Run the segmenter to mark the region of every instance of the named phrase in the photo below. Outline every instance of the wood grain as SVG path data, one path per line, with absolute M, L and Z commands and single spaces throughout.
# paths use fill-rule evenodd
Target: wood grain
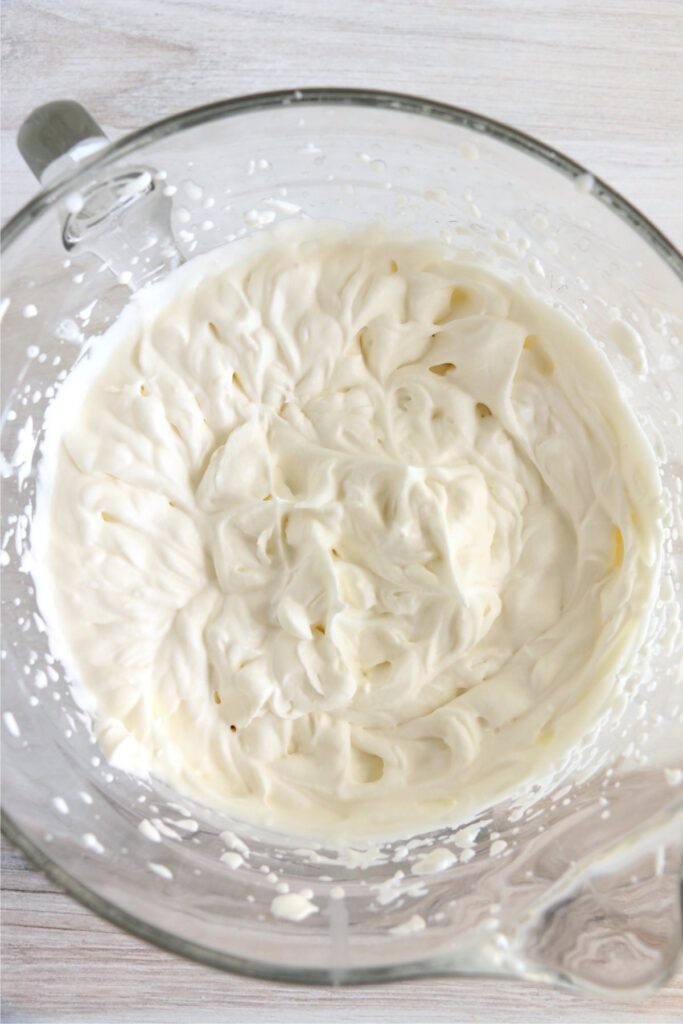
M 4 82 L 2 112 L 5 215 L 29 198 L 34 188 L 12 141 L 22 119 L 37 104 L 60 97 L 80 98 L 113 137 L 181 109 L 234 94 L 273 88 L 324 84 L 394 88 L 480 110 L 540 137 L 581 161 L 621 191 L 679 243 L 683 242 L 683 203 L 679 202 L 683 167 L 683 5 L 677 0 L 606 0 L 601 3 L 561 0 L 346 0 L 342 6 L 319 0 L 106 0 L 4 0 L 3 9 Z
M 36 189 L 13 142 L 20 123 L 35 105 L 64 96 L 82 101 L 112 137 L 183 108 L 235 94 L 274 88 L 325 84 L 392 88 L 470 107 L 515 125 L 564 150 L 626 195 L 680 245 L 683 241 L 683 4 L 678 0 L 474 0 L 345 0 L 344 5 L 312 0 L 4 0 L 2 7 L 2 218 L 6 220 Z M 348 990 L 323 990 L 273 985 L 220 974 L 168 955 L 115 929 L 63 895 L 3 842 L 2 1020 L 10 1022 L 322 1021 L 579 1022 L 662 1024 L 683 1020 L 683 974 L 646 1002 L 604 1002 L 509 982 L 475 979 L 445 979 Z

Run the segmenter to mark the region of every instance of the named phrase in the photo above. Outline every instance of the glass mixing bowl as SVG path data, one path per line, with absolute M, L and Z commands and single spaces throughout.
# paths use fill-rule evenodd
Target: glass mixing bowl
M 12 841 L 68 892 L 114 923 L 177 953 L 229 970 L 281 980 L 341 984 L 436 974 L 482 973 L 518 976 L 612 991 L 649 988 L 673 971 L 681 948 L 680 876 L 683 812 L 683 706 L 680 611 L 683 301 L 681 257 L 662 234 L 622 198 L 567 158 L 512 129 L 467 111 L 392 93 L 315 89 L 236 98 L 177 115 L 109 145 L 93 120 L 76 104 L 56 103 L 33 113 L 21 131 L 18 145 L 46 188 L 9 223 L 4 233 L 2 443 L 3 457 L 3 827 Z M 665 556 L 661 590 L 648 643 L 652 654 L 621 681 L 620 705 L 542 785 L 490 809 L 467 829 L 341 853 L 230 822 L 157 784 L 149 785 L 105 762 L 50 650 L 26 565 L 40 439 L 45 409 L 87 340 L 111 324 L 133 292 L 190 256 L 301 212 L 314 219 L 377 220 L 450 242 L 454 248 L 529 278 L 540 295 L 581 322 L 602 347 L 658 456 L 664 492 Z M 295 893 L 310 889 L 317 912 L 297 922 L 274 917 L 270 904 L 286 884 Z M 440 874 L 416 874 L 416 859 L 433 841 L 453 851 L 458 860 Z

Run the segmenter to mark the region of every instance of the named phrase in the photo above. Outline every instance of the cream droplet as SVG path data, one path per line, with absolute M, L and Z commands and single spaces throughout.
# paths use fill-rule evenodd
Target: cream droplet
M 98 854 L 103 854 L 105 850 L 103 845 L 93 833 L 85 833 L 82 837 L 83 845 L 88 849 Z
M 435 848 L 434 850 L 418 858 L 412 867 L 412 873 L 416 875 L 426 875 L 440 872 L 446 870 L 458 861 L 455 854 L 446 848 Z
M 68 805 L 66 801 L 63 797 L 59 796 L 54 796 L 51 801 L 53 807 L 61 814 L 66 815 L 69 813 L 69 809 Z
M 279 895 L 274 898 L 271 904 L 271 911 L 274 916 L 283 919 L 299 922 L 318 912 L 319 908 L 302 894 L 291 894 Z
M 3 714 L 3 721 L 6 728 L 10 734 L 16 738 L 19 738 L 21 734 L 19 726 L 13 713 L 9 711 L 5 711 Z
M 406 921 L 401 924 L 389 929 L 390 933 L 397 935 L 408 935 L 423 931 L 426 927 L 426 923 L 422 915 L 414 914 Z
M 170 880 L 174 877 L 172 872 L 166 865 L 149 861 L 148 866 L 149 870 L 156 874 L 163 879 Z
M 226 851 L 221 855 L 220 860 L 233 870 L 237 870 L 244 862 L 244 858 L 240 854 L 235 851 Z

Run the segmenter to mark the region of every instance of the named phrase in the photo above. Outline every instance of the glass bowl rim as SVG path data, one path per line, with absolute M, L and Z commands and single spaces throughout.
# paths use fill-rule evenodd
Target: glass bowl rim
M 75 182 L 87 172 L 115 161 L 149 143 L 198 125 L 237 115 L 290 106 L 358 106 L 414 114 L 465 128 L 509 145 L 538 160 L 572 181 L 588 175 L 591 182 L 591 194 L 618 216 L 655 250 L 677 275 L 683 279 L 683 256 L 662 230 L 619 193 L 585 167 L 553 147 L 505 123 L 465 108 L 398 92 L 356 88 L 310 87 L 254 93 L 217 101 L 176 113 L 123 136 L 82 161 L 50 187 L 41 191 L 12 216 L 2 230 L 2 249 L 11 244 L 24 229 L 49 207 L 69 193 Z
M 49 188 L 41 191 L 10 218 L 0 233 L 0 251 L 4 252 L 34 221 L 72 191 L 75 183 L 97 168 L 104 167 L 146 145 L 192 127 L 238 115 L 292 106 L 356 106 L 419 115 L 476 132 L 508 145 L 541 162 L 572 181 L 589 175 L 592 195 L 631 228 L 683 282 L 683 255 L 661 230 L 624 197 L 573 159 L 530 135 L 493 118 L 456 106 L 398 92 L 357 88 L 309 87 L 247 94 L 202 105 L 172 115 L 127 134 L 83 161 Z M 307 968 L 236 957 L 146 922 L 80 882 L 32 841 L 3 809 L 0 816 L 1 832 L 44 874 L 85 907 L 135 937 L 193 961 L 243 976 L 278 982 L 324 985 L 342 985 L 383 982 L 434 975 L 489 973 L 473 967 L 472 949 L 454 950 L 446 962 L 436 958 L 364 968 Z M 537 979 L 554 982 L 569 980 L 550 971 L 539 971 Z

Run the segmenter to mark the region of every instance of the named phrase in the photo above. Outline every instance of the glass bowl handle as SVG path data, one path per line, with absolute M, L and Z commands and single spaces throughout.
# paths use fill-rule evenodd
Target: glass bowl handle
M 75 187 L 60 201 L 63 245 L 69 252 L 85 250 L 94 253 L 131 290 L 164 276 L 184 260 L 173 236 L 171 223 L 172 201 L 156 168 L 143 165 L 124 165 L 106 158 L 92 162 L 86 160 L 109 145 L 108 138 L 88 111 L 75 101 L 58 100 L 35 109 L 22 124 L 17 137 L 18 148 L 28 166 L 44 187 L 52 186 L 72 174 Z
M 53 184 L 56 180 L 77 167 L 82 160 L 108 144 L 108 138 L 89 112 L 77 102 L 70 100 L 58 100 L 43 105 L 32 111 L 20 127 L 17 139 L 18 148 L 24 160 L 37 179 L 45 186 Z

